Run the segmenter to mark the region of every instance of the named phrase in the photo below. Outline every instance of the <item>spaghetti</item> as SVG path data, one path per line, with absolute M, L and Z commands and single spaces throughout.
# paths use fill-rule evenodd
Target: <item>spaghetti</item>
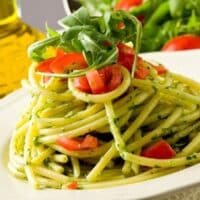
M 32 186 L 39 189 L 44 188 L 57 188 L 62 189 L 76 186 L 80 189 L 88 189 L 117 186 L 124 184 L 130 184 L 162 176 L 179 170 L 200 162 L 199 144 L 200 140 L 199 132 L 200 128 L 200 84 L 194 81 L 179 75 L 171 73 L 161 66 L 156 66 L 138 57 L 134 79 L 131 75 L 131 70 L 118 63 L 118 69 L 122 79 L 117 86 L 110 91 L 96 94 L 86 92 L 76 87 L 74 83 L 77 76 L 67 74 L 66 79 L 64 72 L 57 76 L 53 72 L 47 73 L 38 73 L 39 60 L 30 67 L 28 80 L 23 81 L 23 86 L 31 93 L 31 100 L 18 122 L 14 131 L 11 141 L 8 167 L 12 174 L 21 179 L 27 179 Z M 143 150 L 162 140 L 173 148 L 174 154 L 167 158 L 149 157 L 144 155 Z M 76 146 L 62 143 L 61 139 L 73 142 Z M 142 67 L 142 72 L 148 72 L 143 78 L 139 73 Z M 76 75 L 80 71 L 76 69 Z M 165 70 L 160 73 L 160 69 Z M 93 142 L 85 142 L 88 140 Z

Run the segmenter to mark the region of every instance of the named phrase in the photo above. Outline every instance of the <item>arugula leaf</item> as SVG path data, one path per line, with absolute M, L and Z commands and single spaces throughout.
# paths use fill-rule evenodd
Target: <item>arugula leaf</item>
M 59 36 L 59 33 L 55 30 L 54 29 L 49 27 L 47 23 L 45 25 L 47 33 L 47 37 L 50 37 Z
M 78 37 L 84 49 L 84 53 L 90 67 L 94 67 L 98 68 L 103 65 L 101 64 L 106 62 L 104 61 L 107 60 L 107 64 L 115 63 L 117 60 L 117 51 L 118 53 L 116 46 L 113 45 L 109 47 L 109 49 L 104 46 L 105 41 L 108 41 L 107 37 L 106 36 L 95 31 L 83 31 L 85 32 L 80 32 Z M 111 45 L 111 41 L 108 42 L 110 42 Z
M 90 16 L 86 8 L 82 7 L 79 10 L 75 11 L 72 15 L 68 16 L 67 16 L 64 18 L 58 21 L 58 22 L 63 28 L 67 28 L 75 26 L 79 26 L 86 25 L 90 23 Z
M 39 41 L 35 43 L 30 46 L 29 45 L 28 52 L 28 56 L 34 60 L 38 62 L 42 61 L 43 59 L 44 61 L 43 54 L 48 47 L 51 46 L 58 46 L 60 42 L 60 36 L 55 36 L 53 37 L 52 37 Z
M 79 0 L 79 1 L 82 5 L 88 9 L 91 14 L 100 15 L 102 14 L 100 13 L 103 13 L 112 11 L 118 0 Z
M 50 38 L 34 44 L 29 49 L 29 54 L 32 59 L 39 61 L 43 59 L 43 54 L 48 46 L 54 46 L 57 48 L 61 48 L 67 51 L 72 52 L 82 52 L 86 59 L 89 66 L 87 69 L 70 72 L 70 74 L 66 74 L 66 77 L 72 77 L 82 75 L 92 68 L 98 69 L 105 66 L 110 64 L 117 63 L 118 53 L 117 44 L 120 42 L 132 42 L 135 47 L 135 53 L 137 54 L 139 51 L 141 35 L 141 25 L 139 21 L 135 17 L 128 13 L 123 11 L 116 11 L 108 12 L 101 16 L 90 16 L 86 8 L 81 8 L 75 12 L 71 15 L 64 18 L 59 21 L 59 23 L 64 29 L 63 33 L 58 35 L 53 30 L 48 27 L 49 34 Z M 134 71 L 137 58 L 134 60 L 133 71 Z M 120 23 L 124 24 L 123 29 L 119 28 Z

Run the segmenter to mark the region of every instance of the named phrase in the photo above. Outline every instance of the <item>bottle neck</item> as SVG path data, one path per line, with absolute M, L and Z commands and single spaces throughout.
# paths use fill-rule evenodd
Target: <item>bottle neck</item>
M 0 0 L 0 26 L 4 26 L 16 21 L 18 18 L 19 20 L 19 9 L 17 5 L 17 0 Z

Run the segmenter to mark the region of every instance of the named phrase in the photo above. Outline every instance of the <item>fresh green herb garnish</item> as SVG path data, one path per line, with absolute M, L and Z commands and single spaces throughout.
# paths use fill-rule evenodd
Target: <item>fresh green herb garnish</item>
M 51 37 L 42 41 L 36 43 L 31 46 L 28 51 L 29 56 L 34 60 L 38 62 L 44 60 L 43 55 L 48 46 L 52 46 L 63 49 L 70 52 L 82 52 L 86 59 L 89 66 L 87 69 L 73 71 L 67 74 L 51 74 L 51 76 L 66 77 L 74 77 L 84 75 L 88 71 L 94 68 L 98 69 L 105 66 L 110 64 L 117 63 L 118 55 L 118 51 L 117 44 L 121 42 L 131 42 L 134 46 L 136 56 L 139 50 L 141 37 L 141 25 L 139 21 L 135 17 L 128 13 L 123 11 L 115 11 L 109 12 L 101 16 L 90 16 L 88 10 L 85 8 L 81 8 L 75 12 L 71 15 L 66 17 L 59 21 L 59 23 L 64 29 L 63 33 L 59 35 L 54 31 L 47 26 L 48 35 Z M 134 73 L 137 57 L 134 61 L 132 70 L 132 74 Z M 119 28 L 120 23 L 124 24 L 124 28 Z M 44 73 L 42 75 L 50 75 Z

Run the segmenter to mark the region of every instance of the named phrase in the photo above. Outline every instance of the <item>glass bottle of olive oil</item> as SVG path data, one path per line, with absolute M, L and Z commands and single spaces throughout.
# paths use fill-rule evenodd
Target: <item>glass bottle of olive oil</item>
M 8 93 L 20 87 L 20 81 L 27 76 L 27 71 L 31 61 L 27 58 L 27 49 L 30 44 L 44 37 L 42 33 L 34 29 L 23 22 L 21 20 L 19 16 L 20 12 L 19 8 L 17 4 L 17 0 L 0 0 L 0 97 L 2 97 Z

